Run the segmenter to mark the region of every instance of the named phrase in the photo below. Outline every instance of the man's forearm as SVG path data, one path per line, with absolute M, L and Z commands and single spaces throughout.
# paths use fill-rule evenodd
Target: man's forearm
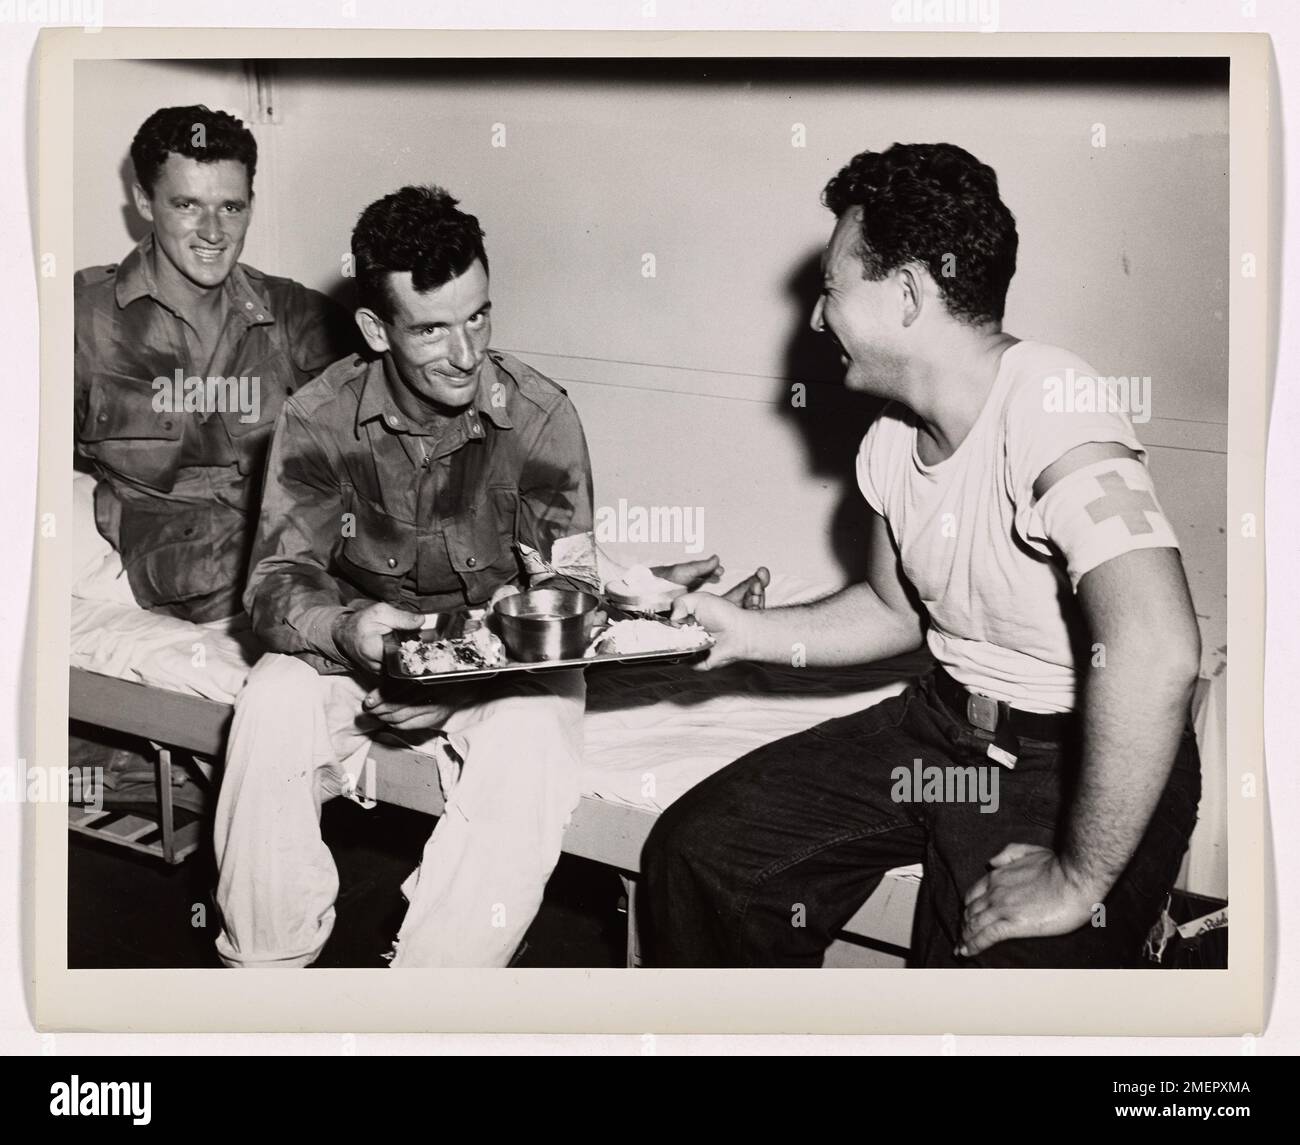
M 310 566 L 297 566 L 287 562 L 277 567 L 255 569 L 246 600 L 254 632 L 269 650 L 282 653 L 312 652 L 341 663 L 346 663 L 334 640 L 338 624 L 353 610 L 342 603 L 337 587 L 323 571 Z
M 1151 658 L 1148 641 L 1138 640 L 1143 647 L 1106 646 L 1108 666 L 1091 669 L 1083 693 L 1082 767 L 1061 854 L 1062 863 L 1078 885 L 1100 901 L 1115 883 L 1136 850 L 1170 774 L 1187 716 L 1195 675 L 1186 657 Z
M 923 631 L 920 619 L 914 612 L 901 613 L 890 607 L 866 582 L 850 586 L 822 600 L 807 604 L 747 613 L 751 621 L 749 645 L 750 659 L 771 663 L 801 663 L 814 667 L 842 666 L 869 663 L 914 650 L 922 644 Z

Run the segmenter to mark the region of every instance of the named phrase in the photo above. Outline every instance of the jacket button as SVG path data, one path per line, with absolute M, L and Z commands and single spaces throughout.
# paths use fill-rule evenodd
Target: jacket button
M 171 420 L 167 420 L 162 423 L 162 428 L 166 430 L 170 430 L 173 424 Z
M 397 564 L 396 558 L 391 557 L 387 559 L 387 565 L 391 568 L 395 568 Z
M 477 561 L 475 557 L 471 556 L 466 561 L 467 567 L 472 568 L 476 567 Z
M 107 412 L 100 412 L 97 417 L 97 421 L 100 423 L 105 423 L 109 420 L 109 416 Z

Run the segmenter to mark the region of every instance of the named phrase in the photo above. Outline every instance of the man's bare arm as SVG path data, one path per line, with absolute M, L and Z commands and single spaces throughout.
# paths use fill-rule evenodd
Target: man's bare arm
M 707 593 L 692 593 L 678 599 L 674 604 L 673 618 L 694 618 L 714 635 L 716 644 L 702 667 L 715 668 L 739 659 L 789 664 L 797 651 L 807 666 L 835 666 L 868 663 L 919 648 L 923 638 L 923 621 L 909 600 L 899 571 L 897 555 L 883 518 L 873 513 L 870 532 L 871 554 L 867 580 L 811 604 L 748 612 Z
M 1187 716 L 1200 661 L 1200 638 L 1178 550 L 1164 548 L 1133 551 L 1107 562 L 1082 577 L 1078 594 L 1095 643 L 1104 654 L 1104 666 L 1090 669 L 1083 689 L 1083 754 L 1080 778 L 1061 858 L 1077 882 L 1089 888 L 1100 902 L 1133 855 L 1170 773 Z
M 1105 561 L 1082 576 L 1076 593 L 1102 666 L 1089 668 L 1081 690 L 1082 756 L 1080 777 L 1059 851 L 1014 842 L 990 860 L 991 871 L 967 892 L 960 953 L 974 955 L 1005 939 L 1065 934 L 1084 924 L 1124 870 L 1140 842 L 1173 765 L 1199 667 L 1200 638 L 1180 556 L 1174 547 L 1136 549 Z M 1133 455 L 1120 445 L 1101 443 L 1078 448 L 1044 473 L 1034 490 L 1041 496 L 1052 483 L 1089 461 Z

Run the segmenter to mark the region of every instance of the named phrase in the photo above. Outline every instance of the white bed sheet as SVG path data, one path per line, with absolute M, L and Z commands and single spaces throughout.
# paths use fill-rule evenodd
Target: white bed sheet
M 713 672 L 698 672 L 685 665 L 629 670 L 589 670 L 585 763 L 581 779 L 584 792 L 629 805 L 662 810 L 692 786 L 752 750 L 835 717 L 861 710 L 903 690 L 907 677 L 901 670 L 877 667 L 831 672 L 744 664 Z
M 111 676 L 231 704 L 242 687 L 259 651 L 248 629 L 232 630 L 227 622 L 199 625 L 116 602 L 73 598 L 70 653 L 70 665 Z

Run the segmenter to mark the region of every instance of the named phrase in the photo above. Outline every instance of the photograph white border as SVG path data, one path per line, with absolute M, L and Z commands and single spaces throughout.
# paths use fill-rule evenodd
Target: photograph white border
M 1263 773 L 1264 548 L 1261 528 L 1248 537 L 1230 525 L 1227 532 L 1229 645 L 1228 792 L 1240 794 L 1246 773 L 1255 775 L 1257 795 L 1229 800 L 1230 969 L 1223 971 L 898 971 L 486 970 L 318 970 L 302 976 L 255 970 L 233 975 L 204 970 L 68 970 L 66 807 L 50 802 L 26 808 L 35 826 L 34 955 L 36 1017 L 39 1028 L 124 1031 L 619 1032 L 1230 1035 L 1261 1030 L 1274 959 L 1266 903 L 1266 788 Z M 89 58 L 463 58 L 668 56 L 1065 57 L 1220 56 L 1230 58 L 1230 258 L 1256 254 L 1257 276 L 1231 278 L 1227 522 L 1263 518 L 1270 305 L 1274 305 L 1270 219 L 1270 55 L 1267 37 L 1251 35 L 818 33 L 632 33 L 107 29 L 90 36 L 72 28 L 43 31 L 39 47 L 39 251 L 73 267 L 73 63 Z M 62 529 L 37 544 L 35 762 L 66 766 L 67 737 L 70 535 Z M 42 404 L 37 513 L 71 520 L 71 472 L 67 459 L 72 402 L 71 274 L 40 279 Z

